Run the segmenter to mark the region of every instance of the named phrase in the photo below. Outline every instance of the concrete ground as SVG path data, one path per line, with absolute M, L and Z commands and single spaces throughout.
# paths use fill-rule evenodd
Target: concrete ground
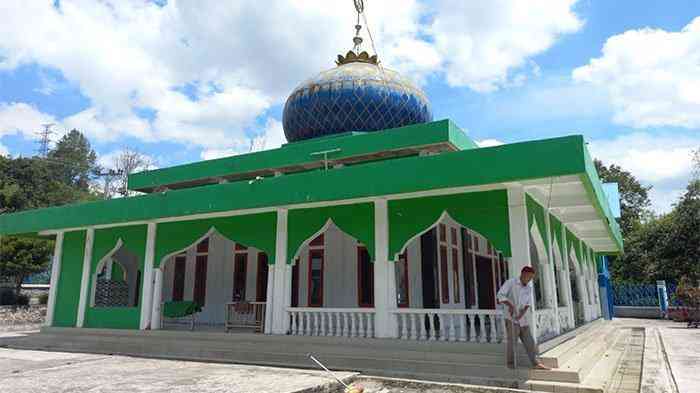
M 19 393 L 28 392 L 175 392 L 179 393 L 200 392 L 270 392 L 281 393 L 304 392 L 342 392 L 334 381 L 321 371 L 225 364 L 206 363 L 86 354 L 19 350 L 0 348 L 0 390 Z M 687 329 L 684 324 L 669 321 L 620 318 L 615 321 L 621 326 L 647 328 L 647 344 L 644 349 L 645 374 L 647 381 L 659 381 L 659 384 L 642 384 L 642 393 L 695 393 L 700 382 L 700 329 Z M 509 391 L 504 389 L 469 386 L 444 385 L 398 382 L 389 382 L 360 376 L 360 383 L 366 387 L 366 393 L 413 392 L 462 392 Z M 667 367 L 669 384 L 662 384 L 664 373 L 649 373 L 649 369 L 660 370 Z M 611 391 L 623 392 L 629 385 L 622 380 Z M 0 332 L 0 338 L 22 335 L 14 332 Z M 343 378 L 354 378 L 354 373 L 336 373 Z M 661 388 L 661 385 L 676 385 L 671 389 Z M 637 372 L 633 379 L 640 379 Z M 656 336 L 656 342 L 649 339 Z
M 694 393 L 700 391 L 700 328 L 690 329 L 686 328 L 684 324 L 669 322 L 665 322 L 660 328 L 662 341 L 669 360 L 671 370 L 677 386 L 679 393 Z
M 642 326 L 647 328 L 647 334 L 653 334 L 657 332 L 659 349 L 659 354 L 648 353 L 649 348 L 645 348 L 644 358 L 647 368 L 660 368 L 668 367 L 670 376 L 669 376 L 671 387 L 663 390 L 663 375 L 653 377 L 658 379 L 658 387 L 650 386 L 647 392 L 680 393 L 695 393 L 700 391 L 700 329 L 695 328 L 691 329 L 686 328 L 686 324 L 665 320 L 656 320 L 625 318 L 616 318 L 616 323 L 629 326 Z M 649 343 L 651 337 L 646 337 Z
M 212 392 L 255 392 L 284 393 L 301 392 L 324 385 L 332 385 L 333 380 L 321 371 L 290 369 L 224 364 L 218 364 L 97 355 L 5 349 L 0 348 L 0 384 L 2 391 L 19 393 L 62 392 L 103 392 L 107 393 L 128 392 L 173 392 L 177 393 Z M 336 373 L 342 378 L 351 377 L 353 373 Z

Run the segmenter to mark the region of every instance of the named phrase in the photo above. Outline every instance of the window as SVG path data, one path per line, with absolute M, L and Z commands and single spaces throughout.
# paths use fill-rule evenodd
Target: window
M 321 234 L 318 236 L 309 243 L 309 246 L 312 247 L 323 247 L 324 245 L 324 234 Z
M 506 263 L 504 258 L 502 254 L 498 252 L 498 261 L 500 273 L 501 274 L 499 282 L 499 286 L 504 284 L 505 282 L 508 278 L 506 268 Z
M 530 235 L 529 243 L 531 263 L 535 269 L 536 273 L 533 279 L 534 293 L 535 295 L 536 309 L 541 309 L 546 308 L 545 300 L 543 294 L 542 282 L 540 278 L 542 273 L 540 267 L 541 266 L 539 263 L 540 259 L 538 251 L 536 246 L 531 236 Z
M 474 280 L 474 264 L 472 248 L 472 237 L 465 228 L 462 228 L 463 250 L 463 266 L 465 285 L 466 301 L 468 307 L 476 304 L 476 298 Z
M 269 267 L 268 264 L 268 257 L 266 253 L 260 252 L 258 255 L 258 268 L 257 272 L 256 293 L 256 302 L 265 302 L 267 298 L 267 288 Z
M 370 256 L 365 246 L 358 246 L 357 253 L 358 257 L 358 303 L 359 307 L 374 307 L 374 273 L 372 264 L 370 261 Z
M 580 299 L 577 282 L 574 261 L 570 256 L 569 261 L 569 276 L 571 288 L 572 295 L 572 299 L 575 303 L 580 301 Z
M 454 247 L 452 250 L 452 268 L 453 272 L 452 276 L 453 280 L 453 294 L 454 302 L 458 304 L 461 300 L 460 293 L 461 292 L 459 270 L 459 261 L 458 248 Z
M 441 244 L 439 253 L 440 257 L 440 274 L 442 301 L 442 303 L 449 303 L 450 301 L 449 291 L 448 270 L 448 264 L 447 257 L 448 259 L 447 247 Z
M 439 224 L 439 241 L 441 242 L 445 242 L 447 241 L 446 236 L 446 225 L 444 224 Z
M 173 284 L 172 301 L 182 301 L 184 297 L 184 287 L 186 271 L 186 254 L 181 254 L 176 256 L 174 262 L 175 264 L 173 280 Z
M 248 251 L 245 249 L 234 252 L 234 265 L 233 282 L 232 301 L 245 301 L 246 297 L 247 262 L 248 256 Z
M 205 306 L 206 294 L 206 289 L 207 267 L 208 257 L 205 253 L 204 255 L 196 255 L 195 277 L 195 281 L 193 295 L 193 300 L 201 306 Z
M 297 258 L 292 268 L 292 288 L 291 303 L 291 307 L 299 307 L 299 265 L 300 263 L 299 258 Z
M 309 253 L 308 292 L 308 307 L 322 307 L 323 301 L 323 279 L 324 257 L 324 251 L 321 249 L 311 249 Z
M 397 303 L 398 307 L 403 308 L 408 308 L 410 304 L 409 295 L 408 263 L 407 255 L 407 251 L 405 251 L 399 256 L 399 260 L 395 263 L 395 270 L 397 285 Z

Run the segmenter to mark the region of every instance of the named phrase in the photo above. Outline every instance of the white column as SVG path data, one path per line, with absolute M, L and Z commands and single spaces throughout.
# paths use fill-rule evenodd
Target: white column
M 161 329 L 161 310 L 162 296 L 163 276 L 163 272 L 162 268 L 154 268 L 154 279 L 153 292 L 151 314 L 150 324 L 151 330 L 157 330 Z
M 546 233 L 546 238 L 548 241 L 548 274 L 550 277 L 550 288 L 552 289 L 551 306 L 553 308 L 554 322 L 554 327 L 557 335 L 561 333 L 561 327 L 559 317 L 558 300 L 559 292 L 558 294 L 556 271 L 555 267 L 553 239 L 551 232 L 550 214 L 548 210 L 545 210 L 545 220 L 547 235 Z M 558 285 L 562 285 L 560 281 Z
M 274 294 L 275 272 L 275 264 L 268 265 L 268 273 L 266 301 L 266 308 L 264 324 L 264 334 L 271 334 L 272 332 L 273 309 L 272 308 Z
M 141 306 L 140 329 L 144 330 L 150 327 L 150 323 L 153 306 L 152 302 L 153 298 L 153 269 L 155 253 L 155 247 L 157 227 L 157 223 L 149 223 L 147 229 L 146 247 L 144 260 L 143 289 L 143 295 L 141 301 Z
M 271 305 L 270 309 L 272 322 L 271 333 L 279 335 L 287 334 L 289 323 L 286 310 L 289 307 L 291 298 L 291 268 L 287 263 L 288 220 L 288 210 L 284 209 L 277 209 L 277 223 L 276 250 L 273 285 L 273 296 L 267 300 Z
M 64 237 L 64 232 L 60 231 L 56 236 L 53 257 L 51 273 L 49 294 L 47 312 L 45 323 L 46 326 L 53 326 L 53 319 L 59 282 L 62 257 L 62 252 Z
M 509 186 L 507 190 L 508 197 L 509 219 L 509 228 L 511 248 L 510 277 L 519 277 L 521 269 L 525 266 L 531 266 L 529 236 L 530 236 L 527 215 L 527 209 L 525 201 L 525 193 L 522 186 Z M 531 299 L 532 308 L 528 322 L 533 337 L 537 342 L 537 333 L 534 318 L 535 305 L 534 292 Z
M 374 285 L 375 327 L 375 336 L 378 338 L 393 338 L 398 336 L 397 325 L 394 315 L 391 312 L 397 308 L 395 273 L 395 267 L 388 254 L 389 244 L 389 233 L 388 210 L 387 200 L 382 199 L 374 201 L 375 241 Z
M 86 231 L 86 236 L 84 254 L 83 266 L 81 282 L 80 295 L 76 325 L 78 328 L 82 328 L 84 324 L 87 302 L 88 288 L 90 277 L 90 267 L 92 259 L 94 239 L 94 228 L 88 228 Z
M 565 267 L 567 273 L 566 277 L 567 301 L 569 312 L 569 320 L 571 324 L 570 328 L 573 329 L 575 326 L 575 315 L 573 297 L 573 289 L 571 286 L 570 273 L 570 265 L 569 260 L 570 260 L 568 239 L 567 238 L 565 225 L 562 222 L 563 256 L 563 261 L 562 262 Z

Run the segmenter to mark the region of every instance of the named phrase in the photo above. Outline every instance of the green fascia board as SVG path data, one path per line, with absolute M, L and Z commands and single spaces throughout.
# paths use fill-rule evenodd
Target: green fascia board
M 479 147 L 472 141 L 452 122 L 446 119 L 438 121 L 367 133 L 347 133 L 287 144 L 280 148 L 199 162 L 132 174 L 128 180 L 129 189 L 138 191 L 223 177 L 313 163 L 322 161 L 323 157 L 311 153 L 340 149 L 336 152 L 328 155 L 330 159 L 337 160 L 376 153 L 432 145 L 442 143 L 449 143 L 459 150 L 471 149 Z
M 622 253 L 624 249 L 622 233 L 609 205 L 603 189 L 602 183 L 599 177 L 592 158 L 584 143 L 582 146 L 582 156 L 584 160 L 585 172 L 580 175 L 585 188 L 590 200 L 594 202 L 594 206 L 601 217 L 604 217 L 607 222 L 606 227 L 611 237 L 618 244 L 619 253 Z
M 587 169 L 582 155 L 584 142 L 581 135 L 509 144 L 493 147 L 450 152 L 428 156 L 414 156 L 355 165 L 327 170 L 319 170 L 266 178 L 255 182 L 242 181 L 204 186 L 104 201 L 98 201 L 0 215 L 0 234 L 14 234 L 153 220 L 163 218 L 261 208 L 290 207 L 297 204 L 338 201 L 468 186 L 489 185 L 515 181 L 581 174 L 592 183 L 598 180 L 585 173 Z M 601 198 L 593 199 L 590 203 L 607 206 L 607 201 L 601 193 Z

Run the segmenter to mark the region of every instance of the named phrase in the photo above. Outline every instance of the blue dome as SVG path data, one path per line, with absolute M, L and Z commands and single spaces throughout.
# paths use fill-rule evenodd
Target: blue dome
M 433 121 L 429 102 L 424 93 L 409 80 L 392 70 L 383 69 L 371 63 L 351 62 L 323 72 L 314 78 L 303 83 L 293 91 L 286 102 L 283 115 L 283 126 L 286 138 L 290 142 L 352 131 L 374 131 Z

